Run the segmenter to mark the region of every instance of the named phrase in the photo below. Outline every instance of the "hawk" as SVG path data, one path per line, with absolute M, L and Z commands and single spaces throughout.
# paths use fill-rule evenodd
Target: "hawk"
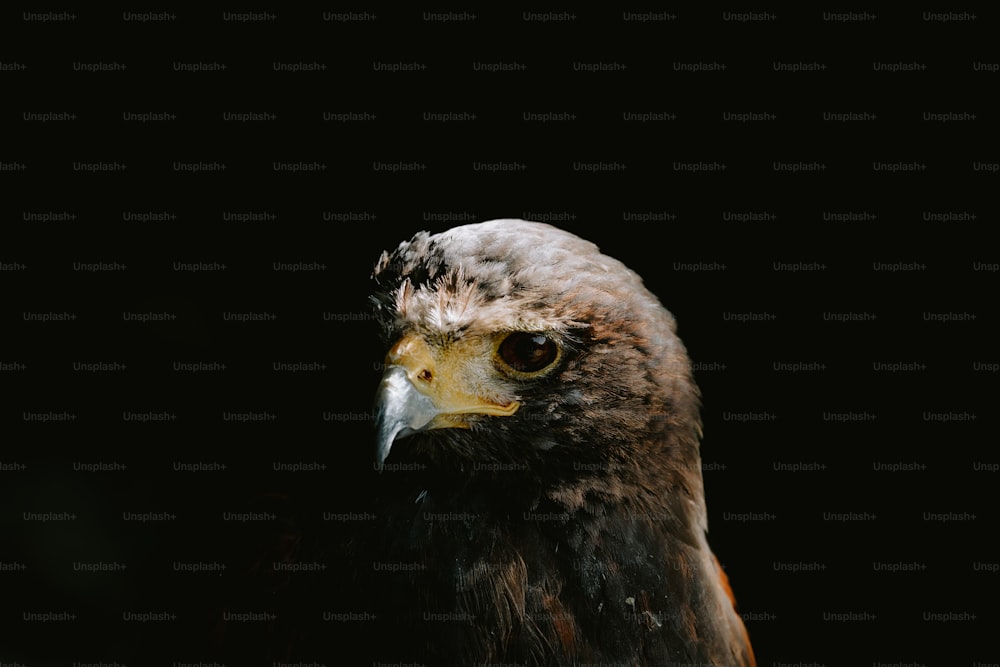
M 725 575 L 709 546 L 700 454 L 700 397 L 674 319 L 634 272 L 578 236 L 546 224 L 504 218 L 456 227 L 438 234 L 422 232 L 380 257 L 374 268 L 373 310 L 387 350 L 375 404 L 378 521 L 365 545 L 372 555 L 364 593 L 385 639 L 371 650 L 385 659 L 429 665 L 564 665 L 587 664 L 754 666 L 753 653 Z

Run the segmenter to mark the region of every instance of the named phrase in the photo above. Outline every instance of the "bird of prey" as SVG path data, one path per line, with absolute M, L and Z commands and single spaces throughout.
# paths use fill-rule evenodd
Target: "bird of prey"
M 424 231 L 378 258 L 374 271 L 373 309 L 387 349 L 375 403 L 378 524 L 367 546 L 374 550 L 365 595 L 382 629 L 371 651 L 387 659 L 427 665 L 715 665 L 732 667 L 756 664 L 726 576 L 706 541 L 707 522 L 700 457 L 700 396 L 673 318 L 633 271 L 574 234 L 542 223 L 504 219 L 456 227 L 433 236 Z

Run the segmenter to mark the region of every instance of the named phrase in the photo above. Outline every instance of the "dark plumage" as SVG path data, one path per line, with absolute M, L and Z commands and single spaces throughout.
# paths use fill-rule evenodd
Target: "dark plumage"
M 455 228 L 433 236 L 423 232 L 381 257 L 375 268 L 374 309 L 389 351 L 377 401 L 378 525 L 364 543 L 374 552 L 365 595 L 386 633 L 386 645 L 371 647 L 379 658 L 432 665 L 609 663 L 633 665 L 753 665 L 752 651 L 723 574 L 706 541 L 706 517 L 699 450 L 699 395 L 673 319 L 635 273 L 579 237 L 547 225 L 516 220 L 498 220 Z

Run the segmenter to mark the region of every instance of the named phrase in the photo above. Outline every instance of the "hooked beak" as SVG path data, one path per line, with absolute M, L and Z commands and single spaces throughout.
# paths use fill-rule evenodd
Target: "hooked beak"
M 380 469 L 388 455 L 392 445 L 397 437 L 405 437 L 424 429 L 439 413 L 432 399 L 428 396 L 419 392 L 409 380 L 405 369 L 400 366 L 393 366 L 386 369 L 376 395 L 375 418 L 377 443 L 376 452 L 376 467 Z
M 449 351 L 446 355 L 436 356 L 426 342 L 419 336 L 411 334 L 400 339 L 390 350 L 385 359 L 385 371 L 376 394 L 374 414 L 376 431 L 376 445 L 375 464 L 377 469 L 381 469 L 396 439 L 403 438 L 418 432 L 442 428 L 472 428 L 466 418 L 470 415 L 511 416 L 521 406 L 516 400 L 501 404 L 493 400 L 482 397 L 466 386 L 464 366 L 472 361 L 461 349 Z

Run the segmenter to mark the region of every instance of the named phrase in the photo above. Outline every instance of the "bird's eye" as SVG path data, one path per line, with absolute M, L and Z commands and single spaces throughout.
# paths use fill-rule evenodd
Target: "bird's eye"
M 497 350 L 497 355 L 503 364 L 519 374 L 534 374 L 552 365 L 559 356 L 559 347 L 555 342 L 543 334 L 527 332 L 513 332 L 503 339 Z

